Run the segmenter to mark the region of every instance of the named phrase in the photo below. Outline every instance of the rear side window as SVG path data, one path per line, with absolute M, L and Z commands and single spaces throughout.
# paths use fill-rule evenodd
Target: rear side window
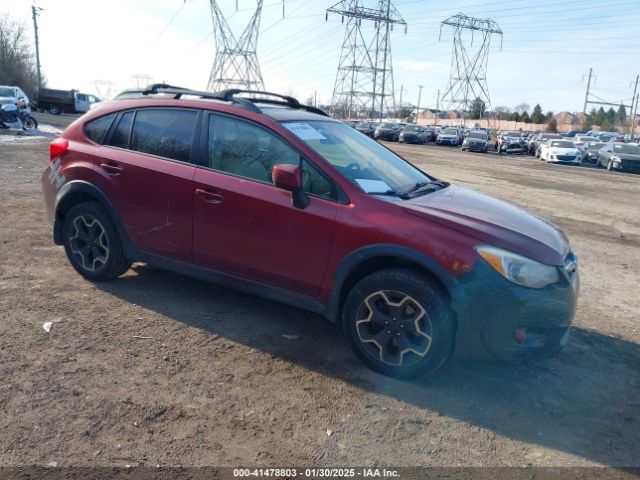
M 104 137 L 116 115 L 115 113 L 113 114 L 107 115 L 93 120 L 85 124 L 85 133 L 88 138 L 94 142 L 99 144 L 103 142 Z
M 129 134 L 130 134 L 133 117 L 133 112 L 125 112 L 121 117 L 111 135 L 109 140 L 105 144 L 115 147 L 122 148 L 128 148 L 129 142 Z
M 176 109 L 150 109 L 146 110 L 137 110 L 132 131 L 129 148 L 136 151 L 164 157 L 184 162 L 190 162 L 192 142 L 197 116 L 197 111 Z

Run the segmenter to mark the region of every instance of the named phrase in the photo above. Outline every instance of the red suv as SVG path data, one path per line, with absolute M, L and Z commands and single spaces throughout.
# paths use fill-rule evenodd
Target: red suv
M 357 130 L 287 96 L 231 90 L 213 94 L 156 84 L 145 91 L 127 91 L 75 121 L 50 146 L 50 163 L 43 176 L 43 187 L 55 244 L 63 245 L 72 265 L 84 277 L 95 282 L 115 279 L 137 261 L 222 284 L 323 314 L 332 322 L 340 322 L 357 355 L 374 370 L 393 376 L 412 376 L 435 370 L 454 352 L 467 357 L 496 357 L 513 362 L 551 357 L 566 343 L 578 293 L 577 262 L 566 237 L 552 224 L 513 205 L 430 176 Z

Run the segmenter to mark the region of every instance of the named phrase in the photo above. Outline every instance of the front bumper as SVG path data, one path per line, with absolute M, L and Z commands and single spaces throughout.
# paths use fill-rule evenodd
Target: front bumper
M 451 138 L 438 138 L 436 142 L 438 144 L 444 144 L 453 145 L 457 145 L 458 143 L 457 139 Z
M 513 363 L 542 360 L 556 355 L 567 342 L 571 323 L 575 312 L 579 287 L 579 275 L 577 269 L 570 275 L 561 270 L 561 281 L 541 289 L 531 289 L 512 283 L 482 261 L 478 261 L 472 270 L 461 277 L 461 283 L 452 290 L 452 306 L 457 316 L 457 329 L 455 349 L 457 357 L 479 359 L 496 359 Z
M 640 161 L 634 160 L 624 160 L 623 160 L 612 163 L 612 168 L 616 170 L 627 172 L 640 173 Z
M 488 150 L 488 144 L 478 143 L 468 143 L 467 145 L 463 144 L 464 148 L 465 148 L 470 151 L 483 152 L 487 152 Z
M 384 131 L 382 132 L 375 132 L 374 137 L 375 139 L 380 140 L 395 140 L 397 137 L 396 133 L 392 132 Z

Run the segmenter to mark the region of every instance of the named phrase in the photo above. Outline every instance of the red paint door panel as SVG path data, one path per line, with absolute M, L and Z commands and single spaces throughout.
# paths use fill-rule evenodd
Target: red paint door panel
M 267 184 L 205 169 L 197 169 L 194 180 L 194 232 L 193 243 L 194 263 L 205 267 L 315 296 L 319 292 L 326 269 L 335 230 L 336 204 L 313 196 L 309 205 L 304 211 L 292 206 L 291 193 Z
M 143 250 L 163 255 L 186 262 L 191 262 L 192 230 L 192 182 L 195 171 L 194 166 L 132 151 L 108 147 L 99 147 L 97 168 L 110 178 L 108 195 L 121 218 L 135 246 Z

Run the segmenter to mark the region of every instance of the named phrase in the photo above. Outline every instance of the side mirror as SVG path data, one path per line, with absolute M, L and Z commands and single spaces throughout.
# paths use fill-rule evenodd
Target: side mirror
M 275 165 L 272 170 L 272 181 L 275 186 L 284 190 L 292 192 L 292 203 L 295 208 L 304 209 L 309 205 L 310 201 L 301 185 L 301 171 L 300 166 L 288 164 L 283 164 L 279 165 Z
M 275 165 L 272 170 L 272 180 L 274 185 L 278 188 L 293 192 L 301 188 L 301 174 L 300 167 L 296 165 L 286 164 L 279 165 Z

